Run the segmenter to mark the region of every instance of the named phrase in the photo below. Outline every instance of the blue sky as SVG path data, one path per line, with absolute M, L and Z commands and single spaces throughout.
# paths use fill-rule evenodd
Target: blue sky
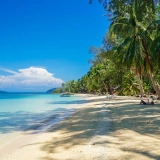
M 87 0 L 81 0 L 77 1 L 69 0 L 29 0 L 25 1 L 21 0 L 7 0 L 1 1 L 0 10 L 0 22 L 1 20 L 0 30 L 0 90 L 15 91 L 31 91 L 33 90 L 44 91 L 50 88 L 59 86 L 64 81 L 81 78 L 89 69 L 89 65 L 88 60 L 92 57 L 88 52 L 90 47 L 93 46 L 99 47 L 102 43 L 102 39 L 108 28 L 109 23 L 106 17 L 103 16 L 105 13 L 102 6 L 95 0 L 93 5 L 89 5 Z M 34 77 L 40 77 L 47 77 L 38 83 L 41 87 L 31 82 L 36 81 Z M 43 84 L 48 80 L 48 85 Z M 27 81 L 27 85 L 23 82 Z M 56 83 L 53 82 L 56 78 Z

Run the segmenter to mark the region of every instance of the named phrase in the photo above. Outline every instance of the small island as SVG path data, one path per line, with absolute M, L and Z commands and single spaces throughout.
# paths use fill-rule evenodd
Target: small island
M 0 94 L 4 94 L 8 92 L 5 91 L 0 91 Z
M 48 94 L 53 94 L 54 92 L 57 88 L 54 88 L 50 89 L 47 91 L 45 92 Z

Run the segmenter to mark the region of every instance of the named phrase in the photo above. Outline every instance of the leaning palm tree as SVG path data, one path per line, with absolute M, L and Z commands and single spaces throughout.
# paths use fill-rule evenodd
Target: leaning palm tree
M 152 41 L 150 37 L 146 34 L 147 29 L 149 24 L 148 23 L 149 21 L 153 23 L 156 19 L 156 15 L 153 11 L 153 9 L 149 8 L 148 7 L 145 3 L 135 0 L 132 7 L 129 12 L 120 17 L 115 18 L 110 27 L 110 36 L 114 35 L 114 38 L 116 34 L 115 42 L 115 46 L 117 47 L 114 48 L 115 52 L 114 53 L 116 58 L 118 59 L 129 68 L 134 67 L 135 69 L 135 66 L 137 70 L 136 72 L 140 74 L 141 68 L 144 67 L 147 71 L 149 74 L 153 84 L 155 90 L 158 96 L 160 97 L 160 92 L 159 88 L 155 85 L 156 83 L 153 73 L 153 56 L 149 51 L 149 47 Z

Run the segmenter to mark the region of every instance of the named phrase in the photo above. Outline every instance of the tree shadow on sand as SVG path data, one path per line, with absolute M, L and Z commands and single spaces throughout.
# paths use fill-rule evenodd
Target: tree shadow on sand
M 58 109 L 47 111 L 46 111 L 39 113 L 28 112 L 24 111 L 14 112 L 0 112 L 0 134 L 4 134 L 9 133 L 16 131 L 26 131 L 35 130 L 39 127 L 54 119 L 62 113 L 68 111 L 67 109 L 62 108 L 58 108 Z
M 95 102 L 106 101 L 106 98 L 103 98 L 99 99 L 87 100 L 83 99 L 85 100 L 80 100 L 66 101 L 59 101 L 49 102 L 49 104 L 84 104 L 92 102 Z
M 160 150 L 160 104 L 150 105 L 138 105 L 139 101 L 135 102 L 131 101 L 126 102 L 110 101 L 106 102 L 106 98 L 102 103 L 96 102 L 94 107 L 80 109 L 62 122 L 56 126 L 50 129 L 49 132 L 58 132 L 59 136 L 52 137 L 50 141 L 44 143 L 41 150 L 50 156 L 42 158 L 44 160 L 54 160 L 54 154 L 60 152 L 59 148 L 66 150 L 72 149 L 78 145 L 84 146 L 86 143 L 90 142 L 89 140 L 97 136 L 107 136 L 106 140 L 102 140 L 100 137 L 94 144 L 88 144 L 91 145 L 106 145 L 106 147 L 117 147 L 120 152 L 124 153 L 121 158 L 132 159 L 139 157 L 151 159 L 160 159 L 160 152 L 157 151 Z M 116 139 L 114 142 L 109 137 Z M 119 156 L 115 158 L 120 158 Z M 146 141 L 143 140 L 146 138 Z

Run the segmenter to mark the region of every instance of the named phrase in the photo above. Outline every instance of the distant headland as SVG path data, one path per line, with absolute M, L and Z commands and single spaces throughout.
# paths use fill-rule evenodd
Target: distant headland
M 8 93 L 5 91 L 0 91 L 0 94 L 4 93 Z
M 46 93 L 50 94 L 54 93 L 54 90 L 58 89 L 56 88 L 51 88 L 53 89 L 48 89 L 50 90 L 46 91 Z

